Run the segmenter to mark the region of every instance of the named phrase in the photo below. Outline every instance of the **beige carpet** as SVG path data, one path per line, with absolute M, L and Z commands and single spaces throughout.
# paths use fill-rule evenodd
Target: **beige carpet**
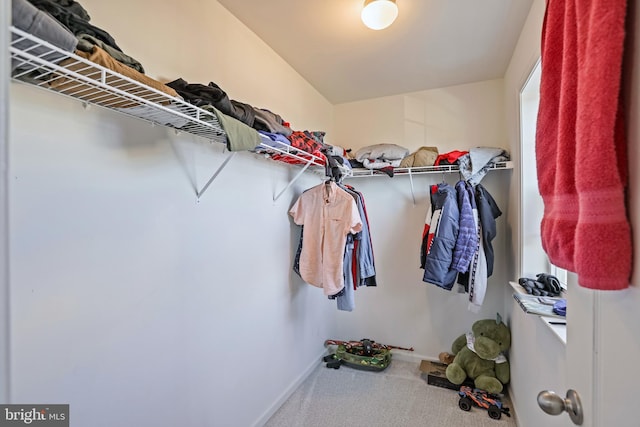
M 517 425 L 512 414 L 511 418 L 503 414 L 500 420 L 490 419 L 486 410 L 474 407 L 468 413 L 458 408 L 459 397 L 456 391 L 427 384 L 426 377 L 419 370 L 419 363 L 410 362 L 394 359 L 389 367 L 383 372 L 371 372 L 358 370 L 343 366 L 337 370 L 325 368 L 324 363 L 316 369 L 279 409 L 264 426 L 269 427 L 427 427 L 453 426 L 477 427 L 513 427 Z M 505 395 L 503 404 L 513 412 L 509 399 Z

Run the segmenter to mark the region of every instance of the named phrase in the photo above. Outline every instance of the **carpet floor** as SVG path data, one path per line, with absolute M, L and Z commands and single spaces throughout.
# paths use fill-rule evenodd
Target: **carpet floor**
M 388 368 L 382 372 L 372 372 L 359 370 L 343 366 L 338 370 L 326 368 L 323 364 L 318 367 L 278 410 L 264 426 L 269 427 L 438 427 L 442 426 L 487 427 L 517 427 L 514 416 L 507 417 L 504 413 L 500 420 L 491 419 L 486 410 L 474 407 L 467 413 L 458 407 L 459 396 L 456 391 L 427 384 L 425 373 L 420 373 L 418 362 L 410 362 L 394 359 Z M 513 410 L 507 395 L 502 399 L 504 406 Z

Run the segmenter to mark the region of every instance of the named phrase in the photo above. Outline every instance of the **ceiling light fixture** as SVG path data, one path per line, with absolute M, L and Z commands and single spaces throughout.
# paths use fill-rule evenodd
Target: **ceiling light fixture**
M 375 30 L 380 30 L 388 27 L 394 22 L 398 15 L 398 8 L 395 0 L 365 0 L 361 14 L 361 18 L 364 24 L 369 28 Z

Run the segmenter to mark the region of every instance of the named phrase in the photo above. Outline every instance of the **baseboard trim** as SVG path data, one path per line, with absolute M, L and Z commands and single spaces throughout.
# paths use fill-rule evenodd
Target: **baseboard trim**
M 521 425 L 518 421 L 517 414 L 517 404 L 516 400 L 514 396 L 513 390 L 511 386 L 511 382 L 507 386 L 507 388 L 512 407 L 510 412 L 512 416 L 512 417 L 516 423 L 516 425 Z
M 264 426 L 267 422 L 284 403 L 295 391 L 311 374 L 322 363 L 322 358 L 328 353 L 324 349 L 306 369 L 303 373 L 296 378 L 273 403 L 253 424 L 252 427 L 259 427 Z

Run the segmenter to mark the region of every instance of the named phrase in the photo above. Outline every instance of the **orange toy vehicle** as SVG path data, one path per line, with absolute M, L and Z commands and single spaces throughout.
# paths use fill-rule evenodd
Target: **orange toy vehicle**
M 460 397 L 459 406 L 463 411 L 470 411 L 471 407 L 474 405 L 488 410 L 489 417 L 497 420 L 501 418 L 501 414 L 503 413 L 510 417 L 509 408 L 504 407 L 498 396 L 479 389 L 473 389 L 467 386 L 462 386 L 458 393 Z

